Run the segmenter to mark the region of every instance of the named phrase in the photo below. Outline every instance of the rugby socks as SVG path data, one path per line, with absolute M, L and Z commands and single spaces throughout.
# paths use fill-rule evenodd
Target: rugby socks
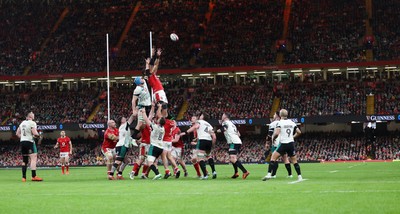
M 66 171 L 69 172 L 69 165 L 66 166 Z
M 237 162 L 233 163 L 232 162 L 233 169 L 234 167 L 234 172 L 235 174 L 238 173 L 238 168 L 236 164 Z
M 166 169 L 165 172 L 165 174 L 170 174 L 170 170 L 168 169 Z
M 215 169 L 215 164 L 213 158 L 209 158 L 208 160 L 208 164 L 209 164 L 212 170 L 212 172 L 213 172 L 217 171 Z
M 278 163 L 277 161 L 270 161 L 271 168 L 271 172 L 272 172 L 276 171 Z
M 63 166 L 61 166 L 62 170 L 62 174 L 66 173 L 65 172 L 65 167 Z
M 36 177 L 36 170 L 32 170 L 32 178 Z
M 149 166 L 147 165 L 143 165 L 142 175 L 143 174 L 147 176 L 148 174 L 148 170 Z
M 238 169 L 237 168 L 240 168 L 243 173 L 246 173 L 247 171 L 243 166 L 239 160 L 237 160 L 235 164 L 237 167 L 236 170 Z M 235 171 L 236 174 L 237 171 Z
M 275 168 L 272 172 L 272 176 L 275 176 L 279 167 L 279 163 L 277 161 L 276 164 Z
M 137 176 L 140 169 L 140 166 L 136 163 L 134 163 L 134 165 L 132 169 L 132 172 L 134 172 L 134 175 Z
M 268 173 L 271 173 L 272 171 L 273 164 L 270 162 L 268 165 Z
M 26 178 L 27 166 L 25 165 L 23 165 L 22 168 L 22 172 L 23 178 L 27 179 Z
M 200 166 L 198 162 L 194 164 L 193 165 L 196 171 L 198 177 L 199 176 L 200 178 L 201 175 L 200 170 Z
M 208 176 L 207 175 L 206 165 L 204 160 L 201 160 L 199 163 L 199 164 L 204 176 Z
M 112 170 L 111 168 L 112 172 L 112 175 L 114 175 L 114 173 L 118 167 L 118 164 L 117 163 L 113 163 Z
M 150 167 L 150 168 L 157 176 L 159 173 L 159 172 L 157 168 L 156 169 L 155 165 L 152 164 Z
M 288 176 L 290 176 L 292 175 L 292 170 L 290 164 L 290 163 L 286 164 L 285 163 L 286 170 L 287 168 Z
M 301 172 L 300 167 L 298 163 L 295 163 L 294 166 L 295 169 L 297 174 L 300 175 L 301 175 Z

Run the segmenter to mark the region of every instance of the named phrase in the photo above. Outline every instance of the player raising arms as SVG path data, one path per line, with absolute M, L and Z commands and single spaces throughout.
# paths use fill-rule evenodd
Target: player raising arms
M 153 93 L 153 100 L 155 103 L 159 103 L 163 104 L 163 108 L 165 111 L 168 107 L 167 106 L 168 102 L 167 97 L 161 82 L 159 78 L 157 77 L 157 73 L 160 61 L 160 57 L 162 52 L 161 49 L 158 49 L 156 55 L 157 59 L 156 57 L 154 64 L 154 66 L 151 65 L 152 60 L 155 60 L 153 59 L 146 59 L 146 73 L 150 74 L 149 75 L 148 79 L 149 78 L 148 82 L 152 89 Z
M 269 126 L 269 129 L 266 141 L 266 143 L 265 147 L 267 148 L 271 142 L 272 136 L 274 133 L 278 123 L 279 123 L 280 119 L 279 112 L 275 112 L 277 113 L 275 114 L 273 120 Z M 285 166 L 288 172 L 288 178 L 292 178 L 292 172 L 289 160 L 286 153 L 282 157 L 283 160 L 285 164 Z M 268 167 L 268 172 L 267 176 L 271 176 L 271 178 L 276 178 L 276 174 L 279 164 L 277 164 L 275 171 L 272 171 L 272 167 L 270 163 Z M 275 150 L 276 151 L 279 145 L 279 135 L 272 143 L 270 151 L 272 156 L 272 154 Z
M 60 149 L 60 161 L 63 175 L 66 174 L 68 175 L 69 173 L 69 156 L 72 155 L 72 143 L 69 137 L 67 137 L 65 131 L 62 131 L 60 132 L 60 136 L 57 140 L 57 142 L 55 146 L 54 147 L 55 149 L 59 147 Z M 65 169 L 66 169 L 66 173 L 65 174 Z
M 133 121 L 134 116 L 132 114 L 128 120 L 124 117 L 121 118 L 121 122 L 118 132 L 119 130 L 119 139 L 116 145 L 116 156 L 112 169 L 112 176 L 113 176 L 116 169 L 118 169 L 117 180 L 124 180 L 122 173 L 127 163 L 126 155 L 131 145 L 137 146 L 136 141 L 133 140 L 130 136 L 131 136 L 130 131 L 130 125 Z
M 34 137 L 38 138 L 40 136 L 37 130 L 37 125 L 34 121 L 34 112 L 29 112 L 26 118 L 19 126 L 17 130 L 16 134 L 20 139 L 21 147 L 21 151 L 23 159 L 22 168 L 22 182 L 26 182 L 26 176 L 27 166 L 30 159 L 30 166 L 32 174 L 32 181 L 42 181 L 44 180 L 36 175 L 37 153 L 36 143 L 35 142 Z
M 180 134 L 182 136 L 197 130 L 198 140 L 197 146 L 196 149 L 197 157 L 194 157 L 199 161 L 200 167 L 203 173 L 203 177 L 200 178 L 204 180 L 209 178 L 208 177 L 208 176 L 205 163 L 206 155 L 210 153 L 213 145 L 215 145 L 216 139 L 216 137 L 212 127 L 209 123 L 204 120 L 208 118 L 208 117 L 209 116 L 204 113 L 202 113 L 198 118 L 196 117 L 192 117 L 192 122 L 196 123 L 191 127 L 191 128 L 184 132 Z M 216 178 L 216 175 L 215 166 L 210 164 L 211 167 L 213 171 L 213 178 Z
M 300 167 L 297 161 L 294 144 L 294 138 L 298 137 L 301 133 L 300 129 L 299 129 L 295 123 L 287 118 L 288 114 L 287 110 L 281 108 L 280 113 L 281 120 L 277 124 L 273 135 L 272 136 L 272 141 L 279 137 L 279 145 L 276 151 L 274 151 L 271 157 L 270 166 L 271 164 L 272 171 L 276 170 L 278 164 L 276 160 L 281 156 L 286 154 L 289 156 L 290 160 L 294 165 L 294 167 L 298 175 L 298 180 L 301 181 L 302 177 Z M 263 178 L 263 181 L 269 180 L 272 176 L 268 175 Z
M 108 124 L 108 127 L 104 135 L 104 140 L 101 148 L 102 152 L 105 157 L 107 169 L 108 179 L 110 180 L 114 180 L 113 172 L 116 169 L 112 169 L 112 165 L 114 161 L 116 155 L 116 151 L 115 148 L 117 143 L 119 139 L 119 131 L 116 127 L 116 124 L 114 120 L 109 120 L 107 124 Z
M 164 128 L 165 122 L 165 118 L 161 117 L 156 120 L 156 123 L 150 121 L 153 119 L 153 114 L 154 110 L 152 107 L 152 111 L 150 113 L 149 117 L 148 117 L 143 109 L 139 110 L 143 117 L 146 123 L 150 125 L 151 130 L 150 147 L 148 153 L 147 160 L 151 170 L 155 173 L 155 177 L 152 179 L 155 180 L 160 179 L 162 176 L 159 172 L 154 162 L 162 153 L 163 151 L 163 139 L 165 131 Z M 160 107 L 158 111 L 161 111 Z
M 240 138 L 240 134 L 236 127 L 230 120 L 230 116 L 226 113 L 224 113 L 221 118 L 222 122 L 222 126 L 220 130 L 217 130 L 217 132 L 223 132 L 227 141 L 229 145 L 229 153 L 230 161 L 232 164 L 234 168 L 234 175 L 231 177 L 235 179 L 235 178 L 239 177 L 238 170 L 239 167 L 243 173 L 242 178 L 246 179 L 249 174 L 250 174 L 241 163 L 238 159 L 237 157 L 240 152 L 240 147 L 241 149 L 242 142 Z
M 177 125 L 176 121 L 174 120 L 173 119 L 172 136 L 173 136 L 172 143 L 172 156 L 176 162 L 178 161 L 182 167 L 184 171 L 184 177 L 187 177 L 188 175 L 188 174 L 185 162 L 183 159 L 184 153 L 184 144 L 180 136 L 181 131 Z

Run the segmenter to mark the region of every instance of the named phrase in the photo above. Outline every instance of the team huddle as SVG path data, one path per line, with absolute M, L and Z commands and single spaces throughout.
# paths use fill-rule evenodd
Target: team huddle
M 181 132 L 175 121 L 170 119 L 168 112 L 168 100 L 162 84 L 157 76 L 162 50 L 153 49 L 151 58 L 145 59 L 146 66 L 142 77 L 135 77 L 134 82 L 136 87 L 133 93 L 132 102 L 132 113 L 129 118 L 121 117 L 119 128 L 114 120 L 109 120 L 107 129 L 104 134 L 104 140 L 100 150 L 104 156 L 107 169 L 107 176 L 109 180 L 124 180 L 123 172 L 129 161 L 127 155 L 131 149 L 138 147 L 139 154 L 129 175 L 130 179 L 135 179 L 142 167 L 141 179 L 148 179 L 151 170 L 154 174 L 153 180 L 172 177 L 179 178 L 181 174 L 178 163 L 182 168 L 185 177 L 189 176 L 188 171 L 183 159 L 185 146 L 181 138 L 186 135 L 191 135 L 193 139 L 190 144 L 194 147 L 191 152 L 191 160 L 199 179 L 205 180 L 212 176 L 213 180 L 217 178 L 217 174 L 214 161 L 211 154 L 217 138 L 215 133 L 223 133 L 229 146 L 229 158 L 234 169 L 233 180 L 239 177 L 239 168 L 242 172 L 242 179 L 246 179 L 250 173 L 238 159 L 242 143 L 239 132 L 234 124 L 230 119 L 229 113 L 223 113 L 221 120 L 221 127 L 215 131 L 208 121 L 208 113 L 192 116 L 191 121 L 192 125 L 187 131 Z M 278 166 L 278 159 L 281 155 L 290 178 L 292 177 L 289 159 L 293 163 L 298 176 L 298 180 L 302 180 L 300 167 L 297 161 L 294 146 L 294 139 L 302 133 L 295 123 L 287 119 L 288 112 L 284 108 L 274 117 L 275 121 L 271 123 L 266 145 L 269 146 L 272 142 L 268 174 L 261 180 L 265 181 L 275 177 Z M 40 138 L 34 119 L 34 115 L 31 111 L 27 116 L 27 120 L 21 123 L 17 131 L 17 135 L 21 140 L 23 160 L 22 174 L 24 183 L 26 179 L 26 170 L 30 159 L 32 174 L 32 181 L 43 181 L 36 174 L 37 151 L 34 138 Z M 69 174 L 69 157 L 72 153 L 72 143 L 63 130 L 54 148 L 60 148 L 60 158 L 62 174 Z M 158 168 L 158 161 L 161 159 L 165 172 L 163 177 Z M 206 162 L 211 168 L 211 174 L 207 171 Z M 136 123 L 135 127 L 131 132 L 131 126 Z M 169 168 L 169 162 L 172 166 L 172 173 Z

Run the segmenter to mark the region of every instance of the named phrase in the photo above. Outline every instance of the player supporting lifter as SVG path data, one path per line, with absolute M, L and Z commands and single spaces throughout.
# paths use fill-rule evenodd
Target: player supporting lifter
M 41 137 L 37 130 L 37 125 L 34 121 L 34 112 L 29 112 L 26 118 L 26 120 L 21 123 L 18 128 L 16 134 L 20 139 L 21 147 L 21 151 L 23 160 L 22 167 L 22 182 L 26 182 L 26 176 L 27 166 L 30 159 L 30 167 L 32 174 L 32 181 L 42 181 L 44 180 L 36 175 L 37 153 L 36 143 L 35 142 L 34 137 Z
M 271 144 L 271 150 L 270 148 L 271 155 L 278 148 L 279 144 L 279 137 L 276 138 L 272 143 L 271 142 L 272 136 L 280 119 L 279 112 L 276 112 L 274 116 L 273 120 L 269 126 L 269 129 L 266 141 L 266 143 L 265 147 L 268 148 L 270 144 Z M 288 178 L 292 178 L 292 172 L 289 160 L 287 156 L 287 154 L 286 154 L 282 156 L 282 159 L 285 164 L 288 174 Z M 271 176 L 271 178 L 276 178 L 276 173 L 279 165 L 278 163 L 275 171 L 272 171 L 272 167 L 270 163 L 268 167 L 268 172 L 267 176 Z M 270 157 L 266 160 L 269 161 L 268 159 L 272 156 L 268 156 Z
M 112 169 L 112 177 L 114 174 L 116 169 L 118 169 L 117 180 L 124 180 L 122 173 L 125 167 L 128 163 L 128 161 L 126 157 L 126 155 L 129 149 L 132 145 L 137 146 L 136 142 L 135 140 L 131 138 L 130 127 L 129 128 L 130 125 L 133 121 L 134 116 L 132 114 L 128 120 L 124 117 L 122 117 L 120 122 L 121 122 L 119 129 L 119 139 L 116 145 L 116 156 Z
M 231 178 L 235 179 L 239 176 L 238 172 L 238 168 L 240 168 L 243 173 L 242 178 L 246 179 L 249 174 L 250 174 L 241 163 L 238 159 L 237 156 L 239 155 L 242 142 L 240 138 L 240 134 L 236 127 L 230 120 L 230 116 L 226 113 L 224 113 L 221 118 L 222 122 L 222 126 L 220 130 L 217 130 L 217 132 L 223 132 L 227 141 L 229 145 L 229 153 L 230 161 L 232 164 L 234 168 L 234 174 Z
M 119 131 L 116 127 L 116 124 L 114 120 L 109 120 L 108 123 L 108 127 L 104 135 L 104 140 L 101 148 L 102 152 L 105 157 L 107 169 L 108 179 L 111 180 L 115 180 L 114 175 L 113 177 L 113 172 L 116 169 L 112 169 L 112 165 L 114 161 L 116 155 L 116 151 L 115 148 L 117 143 L 119 139 Z
M 72 143 L 69 137 L 66 136 L 65 131 L 61 131 L 60 134 L 60 136 L 57 140 L 57 142 L 55 146 L 54 147 L 55 149 L 59 147 L 60 149 L 60 160 L 62 171 L 62 175 L 67 174 L 68 176 L 69 172 L 69 156 L 72 155 Z M 66 172 L 65 174 L 65 170 L 66 168 Z
M 161 156 L 162 160 L 165 170 L 165 174 L 164 179 L 166 179 L 171 176 L 171 173 L 168 166 L 168 159 L 171 163 L 171 164 L 174 168 L 174 176 L 177 178 L 181 177 L 180 176 L 180 171 L 176 164 L 175 160 L 172 156 L 172 146 L 173 136 L 172 131 L 174 126 L 174 122 L 172 120 L 166 119 L 165 120 L 165 126 L 164 124 L 165 133 L 163 139 L 163 144 L 164 148 L 163 152 Z M 160 112 L 161 114 L 157 116 L 159 117 L 163 117 L 162 113 Z M 161 108 L 161 104 L 158 104 L 158 108 Z
M 184 132 L 180 134 L 182 136 L 192 132 L 195 130 L 197 130 L 198 137 L 198 141 L 196 151 L 197 155 L 196 156 L 197 161 L 199 161 L 200 167 L 203 173 L 203 175 L 200 179 L 204 180 L 208 179 L 208 175 L 205 164 L 206 154 L 211 152 L 212 146 L 215 145 L 216 139 L 216 137 L 212 127 L 209 123 L 204 120 L 208 118 L 208 117 L 209 116 L 204 113 L 202 113 L 198 118 L 196 117 L 192 117 L 192 119 L 196 120 L 191 122 L 195 122 L 195 123 L 191 128 Z M 212 167 L 213 173 L 213 179 L 216 178 L 216 174 L 215 167 L 214 165 L 209 165 Z
M 294 138 L 298 137 L 301 133 L 300 129 L 299 129 L 295 123 L 287 118 L 288 114 L 287 110 L 281 108 L 280 113 L 281 120 L 278 122 L 272 137 L 272 141 L 279 137 L 279 144 L 277 150 L 273 152 L 270 163 L 272 168 L 272 171 L 276 170 L 278 164 L 276 160 L 282 155 L 286 154 L 290 157 L 290 161 L 294 164 L 294 167 L 298 175 L 298 181 L 302 181 L 302 177 L 300 167 L 297 161 L 294 144 Z M 265 181 L 270 179 L 272 177 L 267 175 L 261 180 Z
M 178 161 L 182 167 L 184 171 L 184 177 L 187 177 L 188 175 L 188 174 L 185 162 L 183 158 L 184 154 L 184 144 L 181 138 L 180 137 L 181 130 L 177 126 L 177 124 L 175 120 L 173 120 L 172 137 L 173 135 L 172 146 L 172 156 L 176 162 Z
M 151 131 L 151 141 L 150 139 L 151 144 L 149 150 L 147 158 L 148 164 L 149 165 L 151 170 L 155 173 L 155 178 L 154 176 L 153 180 L 161 179 L 162 175 L 159 172 L 154 162 L 162 153 L 163 151 L 163 143 L 162 141 L 165 131 L 163 126 L 165 125 L 165 120 L 162 116 L 156 120 L 156 123 L 150 121 L 153 119 L 153 114 L 154 110 L 152 107 L 152 111 L 150 113 L 149 117 L 148 117 L 142 108 L 139 113 L 142 113 L 144 119 L 145 119 L 146 123 L 150 125 Z

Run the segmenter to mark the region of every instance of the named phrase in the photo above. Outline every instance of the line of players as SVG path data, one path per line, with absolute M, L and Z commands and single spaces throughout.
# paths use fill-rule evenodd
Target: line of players
M 160 61 L 161 51 L 153 49 L 152 58 L 146 59 L 146 68 L 143 77 L 136 77 L 134 81 L 136 87 L 133 93 L 132 104 L 132 114 L 129 118 L 121 117 L 119 129 L 114 120 L 109 120 L 102 147 L 102 151 L 106 160 L 108 180 L 123 179 L 122 173 L 127 164 L 127 153 L 132 146 L 139 146 L 139 155 L 129 175 L 132 180 L 138 175 L 141 167 L 143 166 L 141 178 L 147 180 L 150 169 L 155 173 L 154 180 L 162 177 L 157 167 L 158 159 L 161 158 L 165 171 L 164 179 L 173 176 L 169 169 L 168 160 L 173 167 L 174 177 L 179 178 L 181 173 L 178 167 L 177 162 L 181 165 L 184 171 L 184 177 L 188 176 L 187 168 L 182 157 L 184 153 L 184 145 L 181 137 L 190 133 L 194 135 L 191 145 L 196 147 L 192 152 L 192 162 L 197 174 L 200 179 L 208 179 L 209 174 L 206 168 L 206 160 L 211 167 L 213 180 L 217 177 L 214 161 L 211 155 L 211 150 L 217 140 L 212 126 L 206 121 L 209 116 L 205 113 L 191 118 L 192 126 L 182 134 L 175 121 L 168 119 L 168 100 L 161 82 L 156 75 Z M 293 122 L 287 119 L 287 111 L 283 109 L 276 114 L 270 126 L 266 144 L 267 150 L 272 141 L 271 154 L 267 156 L 270 161 L 267 174 L 263 179 L 264 181 L 275 177 L 278 166 L 277 160 L 281 155 L 288 173 L 288 177 L 292 177 L 289 157 L 294 166 L 300 180 L 302 180 L 300 168 L 295 155 L 294 144 L 294 138 L 302 133 Z M 229 113 L 224 113 L 221 119 L 223 125 L 215 132 L 223 133 L 229 145 L 229 155 L 234 171 L 232 178 L 239 177 L 238 169 L 242 170 L 244 180 L 250 174 L 237 158 L 242 144 L 239 133 L 236 127 L 230 120 Z M 56 147 L 63 142 L 64 150 L 60 152 L 62 167 L 63 175 L 65 163 L 68 175 L 68 155 L 72 153 L 72 145 L 69 138 L 65 139 L 65 133 L 60 134 Z M 132 133 L 130 128 L 136 117 L 136 126 Z M 117 170 L 117 178 L 113 177 Z

